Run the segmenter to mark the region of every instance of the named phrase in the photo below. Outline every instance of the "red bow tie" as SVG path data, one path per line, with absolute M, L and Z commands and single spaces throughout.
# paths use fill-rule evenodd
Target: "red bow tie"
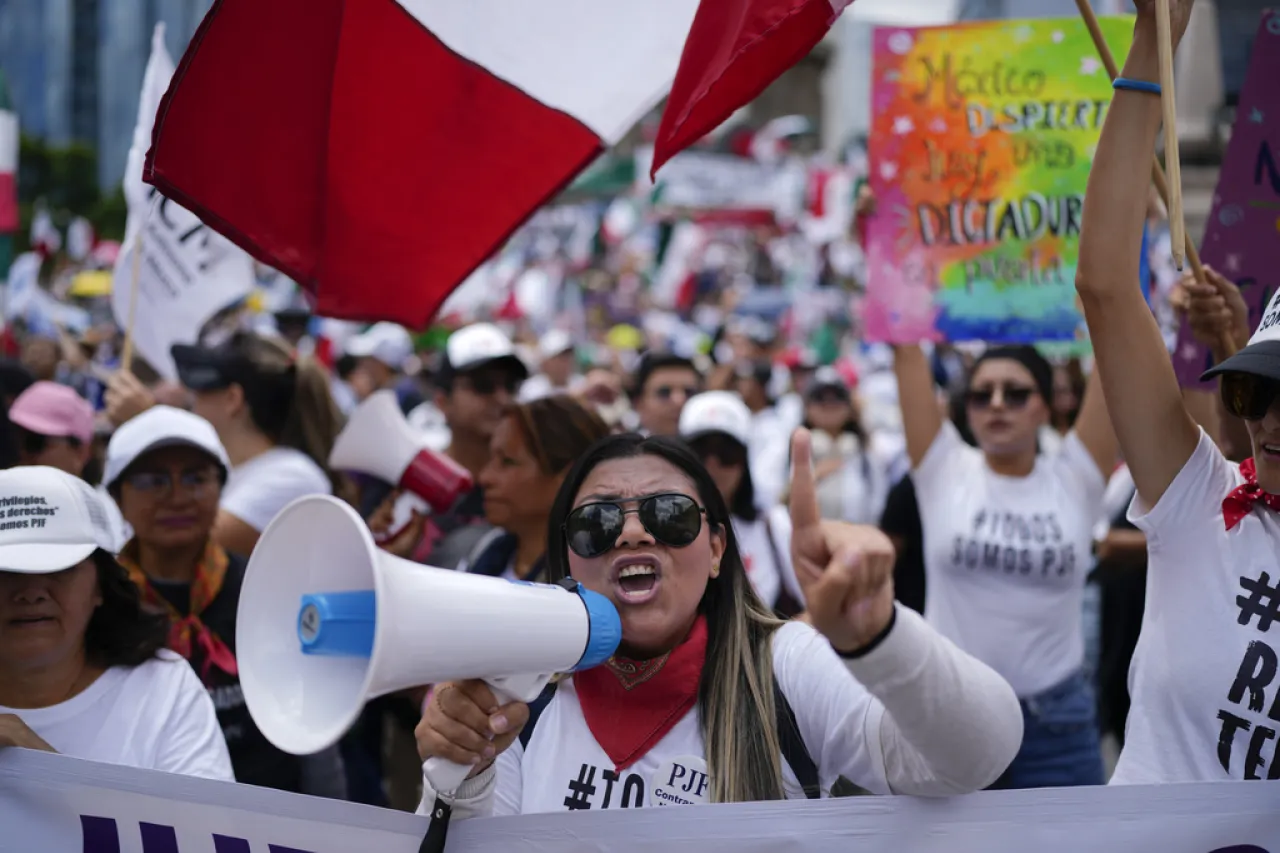
M 1254 504 L 1261 500 L 1269 509 L 1280 512 L 1280 496 L 1264 492 L 1257 483 L 1255 460 L 1250 458 L 1241 463 L 1240 470 L 1246 481 L 1231 492 L 1223 501 L 1223 513 L 1227 531 L 1231 530 L 1250 512 Z

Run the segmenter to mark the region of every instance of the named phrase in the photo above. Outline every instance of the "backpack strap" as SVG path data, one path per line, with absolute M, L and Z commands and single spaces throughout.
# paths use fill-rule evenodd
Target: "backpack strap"
M 529 717 L 518 738 L 522 748 L 527 748 L 535 726 L 540 716 L 555 695 L 557 682 L 550 682 L 533 702 L 529 703 Z
M 807 798 L 812 799 L 821 799 L 822 790 L 818 767 L 813 760 L 803 739 L 793 710 L 776 677 L 773 681 L 777 730 L 783 757 L 796 777 Z
M 799 782 L 808 799 L 821 799 L 821 785 L 819 772 L 800 733 L 793 709 L 775 678 L 773 684 L 777 727 L 782 755 Z M 529 718 L 518 737 L 523 749 L 527 749 L 533 732 L 540 716 L 555 695 L 557 684 L 553 682 L 547 685 L 536 699 L 529 704 Z

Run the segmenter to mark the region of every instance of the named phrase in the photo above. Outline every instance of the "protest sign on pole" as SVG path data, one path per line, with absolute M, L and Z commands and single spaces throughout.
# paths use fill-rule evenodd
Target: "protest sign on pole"
M 677 849 L 706 853 L 1016 853 L 1136 853 L 1280 853 L 1280 782 L 1220 782 L 1161 786 L 1092 787 L 979 793 L 951 799 L 875 797 L 703 806 L 667 806 L 657 815 L 650 809 L 613 808 L 453 822 L 447 849 L 453 853 L 589 853 L 668 853 Z M 109 765 L 20 749 L 0 749 L 0 851 L 55 851 L 69 853 L 417 853 L 429 819 L 400 812 L 253 787 Z
M 1280 79 L 1280 8 L 1264 11 L 1237 108 L 1236 119 L 1222 164 L 1201 251 L 1201 260 L 1238 285 L 1249 309 L 1249 332 L 1257 327 L 1263 312 L 1280 283 L 1280 89 L 1276 84 Z M 1212 365 L 1212 355 L 1192 335 L 1184 319 L 1173 359 L 1181 385 L 1209 391 L 1217 382 L 1201 383 L 1198 376 Z
M 1076 18 L 998 21 L 925 28 L 878 27 L 874 35 L 873 126 L 869 144 L 871 186 L 877 200 L 877 212 L 867 227 L 868 285 L 864 321 L 869 340 L 907 342 L 935 339 L 1019 342 L 1074 341 L 1084 334 L 1074 284 L 1084 194 L 1094 151 L 1112 94 L 1110 81 L 1082 20 Z M 1123 56 L 1132 38 L 1132 18 L 1103 18 L 1100 24 L 1113 51 Z
M 127 368 L 135 349 L 162 377 L 176 379 L 176 370 L 169 350 L 174 343 L 196 343 L 201 327 L 219 310 L 249 294 L 254 282 L 253 259 L 181 207 L 142 182 L 143 163 L 150 144 L 155 115 L 174 71 L 174 63 L 164 47 L 164 24 L 158 24 L 153 34 L 152 49 L 143 80 L 137 123 L 127 162 L 123 188 L 128 208 L 126 235 L 115 264 L 111 306 L 118 325 L 125 330 L 126 340 L 121 366 Z

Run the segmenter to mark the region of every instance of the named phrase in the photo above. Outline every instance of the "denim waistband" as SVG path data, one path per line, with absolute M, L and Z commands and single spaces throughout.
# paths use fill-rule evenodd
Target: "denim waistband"
M 1089 687 L 1083 668 L 1074 672 L 1058 683 L 1038 693 L 1028 697 L 1020 697 L 1019 701 L 1025 708 L 1034 710 L 1040 704 L 1056 702 Z

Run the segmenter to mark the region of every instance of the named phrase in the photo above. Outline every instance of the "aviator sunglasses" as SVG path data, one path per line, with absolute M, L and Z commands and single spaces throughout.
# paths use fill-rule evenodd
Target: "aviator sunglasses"
M 1036 393 L 1036 389 L 1027 386 L 1011 385 L 998 385 L 989 388 L 973 389 L 966 392 L 965 399 L 970 406 L 981 409 L 987 408 L 993 403 L 997 390 L 999 390 L 1005 406 L 1011 409 L 1020 409 L 1028 403 L 1032 395 Z
M 624 501 L 598 501 L 581 505 L 570 512 L 562 527 L 569 547 L 574 553 L 584 558 L 598 557 L 613 548 L 622 532 L 627 514 L 636 513 L 644 528 L 658 542 L 668 547 L 682 548 L 691 544 L 699 535 L 705 510 L 693 498 L 677 493 L 664 493 L 640 498 L 635 509 L 624 509 Z
M 1256 374 L 1235 372 L 1226 372 L 1221 375 L 1220 382 L 1221 394 L 1225 409 L 1234 416 L 1249 421 L 1261 420 L 1265 416 L 1280 393 L 1280 382 Z

